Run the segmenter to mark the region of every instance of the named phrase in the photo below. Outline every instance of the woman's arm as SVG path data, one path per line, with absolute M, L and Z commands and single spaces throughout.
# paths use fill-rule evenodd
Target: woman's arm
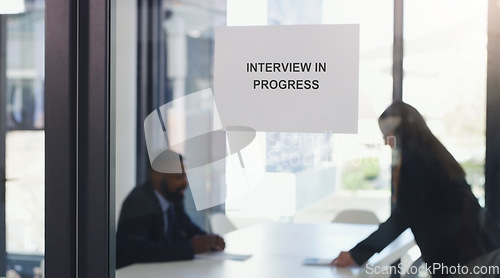
M 367 261 L 373 254 L 381 251 L 404 231 L 408 228 L 408 222 L 403 212 L 399 208 L 395 208 L 387 221 L 381 224 L 377 230 L 364 240 L 359 243 L 353 248 L 349 252 L 355 262 L 359 265 L 361 265 Z
M 341 252 L 337 258 L 332 261 L 332 265 L 343 266 L 351 266 L 355 263 L 362 266 L 374 253 L 378 253 L 401 234 L 408 226 L 408 222 L 400 208 L 395 208 L 390 217 L 384 223 L 380 224 L 379 228 L 364 240 L 359 243 L 348 252 Z

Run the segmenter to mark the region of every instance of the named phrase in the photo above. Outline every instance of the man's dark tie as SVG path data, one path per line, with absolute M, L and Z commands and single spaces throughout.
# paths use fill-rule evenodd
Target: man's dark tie
M 169 243 L 173 241 L 173 239 L 175 228 L 175 217 L 174 206 L 172 205 L 170 205 L 166 212 L 167 216 L 167 226 L 166 241 Z

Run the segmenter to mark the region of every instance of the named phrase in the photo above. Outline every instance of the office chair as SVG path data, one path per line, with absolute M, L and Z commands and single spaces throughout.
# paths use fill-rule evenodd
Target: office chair
M 374 212 L 367 210 L 351 209 L 347 209 L 349 210 L 344 210 L 338 213 L 334 219 L 333 218 L 332 222 L 337 223 L 342 223 L 363 224 L 379 224 L 380 222 L 378 218 Z

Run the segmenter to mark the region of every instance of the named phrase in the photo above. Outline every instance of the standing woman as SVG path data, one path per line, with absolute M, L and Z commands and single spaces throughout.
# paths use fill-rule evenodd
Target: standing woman
M 333 265 L 341 266 L 362 265 L 375 253 L 379 252 L 406 229 L 410 228 L 421 251 L 423 260 L 429 265 L 437 263 L 443 266 L 454 267 L 461 265 L 479 265 L 498 264 L 500 260 L 500 227 L 479 204 L 466 181 L 464 171 L 454 158 L 431 132 L 420 113 L 413 107 L 401 101 L 396 101 L 387 108 L 379 118 L 379 124 L 385 139 L 398 154 L 397 164 L 393 172 L 393 181 L 395 206 L 388 220 L 380 225 L 378 230 L 347 252 L 341 252 L 337 258 L 332 261 Z M 447 273 L 438 270 L 432 277 L 447 277 Z

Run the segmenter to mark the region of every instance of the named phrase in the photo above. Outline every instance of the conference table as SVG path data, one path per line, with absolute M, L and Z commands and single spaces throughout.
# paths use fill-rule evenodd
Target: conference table
M 355 277 L 360 276 L 365 272 L 363 267 L 352 267 L 310 266 L 303 263 L 306 258 L 334 259 L 341 251 L 348 250 L 375 230 L 377 225 L 331 223 L 315 224 L 267 223 L 236 230 L 225 235 L 226 247 L 224 253 L 242 255 L 247 254 L 252 256 L 244 261 L 221 259 L 223 254 L 207 254 L 196 256 L 194 260 L 158 263 L 135 264 L 118 270 L 116 274 L 116 278 L 159 277 L 192 278 L 206 277 L 215 278 L 252 278 L 283 277 L 287 278 L 304 277 Z M 407 231 L 380 253 L 372 257 L 369 262 L 376 263 L 385 259 L 389 258 L 403 248 L 406 250 L 414 244 L 413 236 L 408 229 Z

